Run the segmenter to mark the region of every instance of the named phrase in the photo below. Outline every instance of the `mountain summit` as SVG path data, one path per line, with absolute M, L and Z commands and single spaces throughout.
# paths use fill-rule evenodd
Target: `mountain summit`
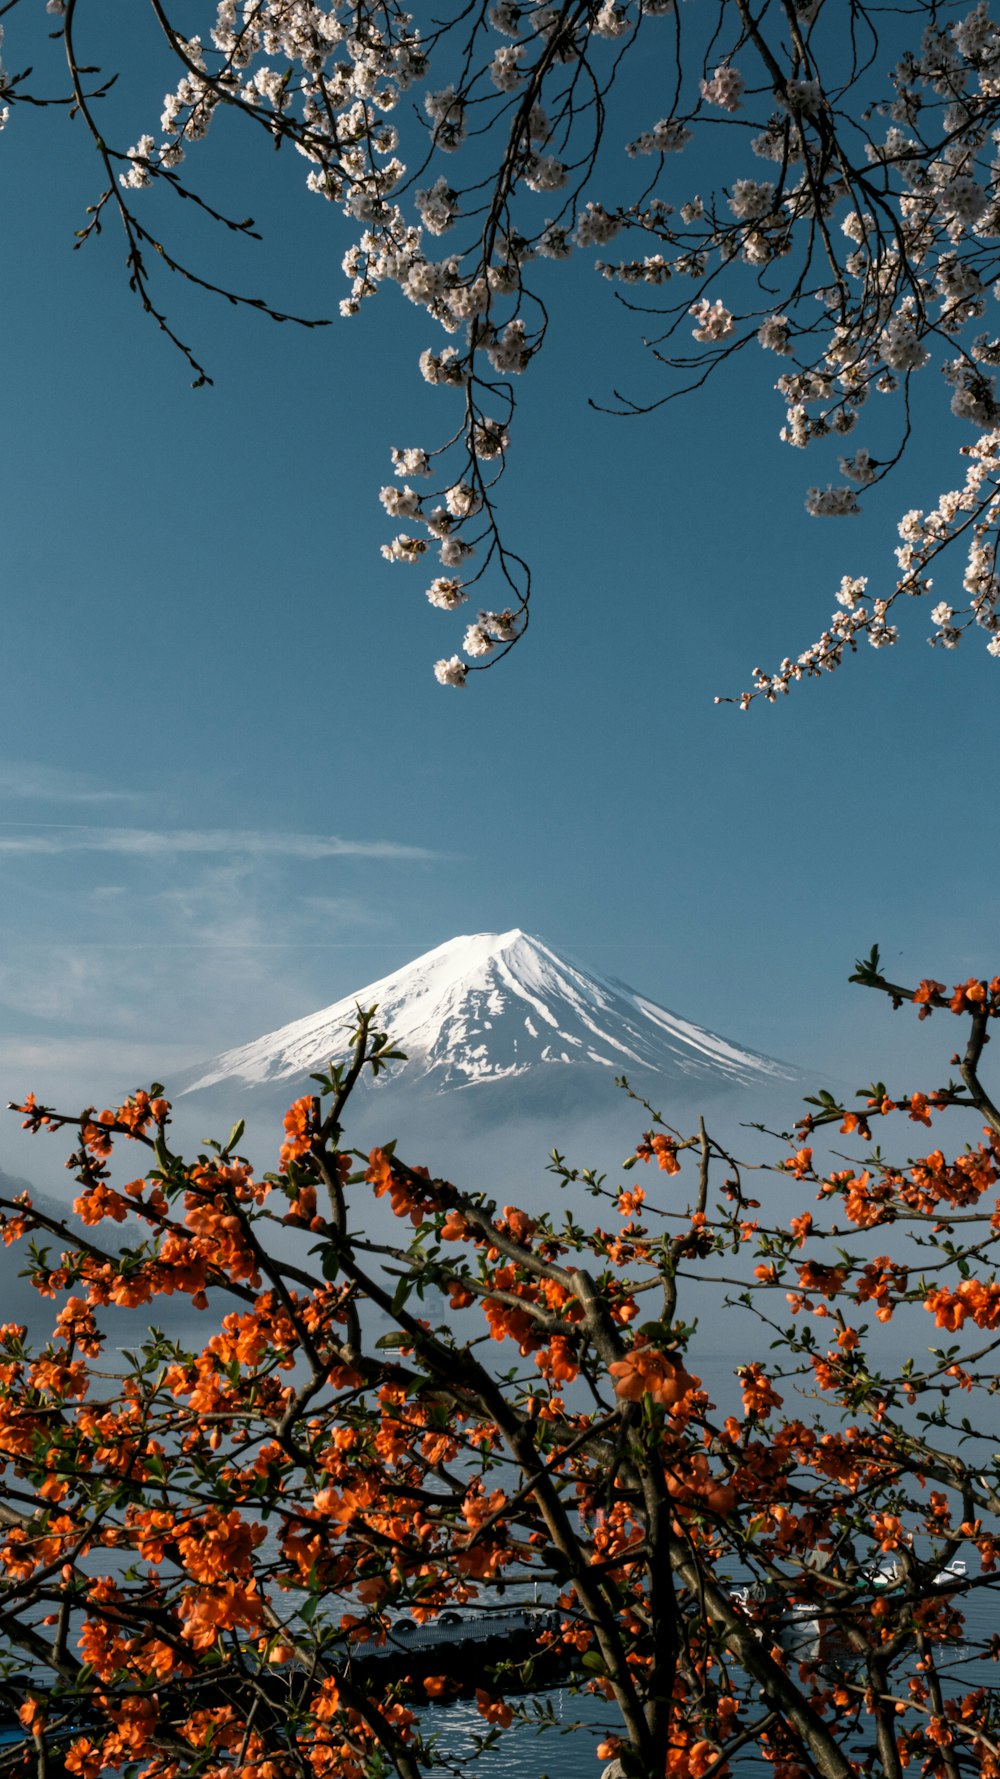
M 630 1075 L 650 1071 L 678 1082 L 741 1086 L 794 1080 L 796 1072 L 681 1018 L 614 979 L 584 969 L 538 939 L 517 930 L 456 937 L 328 1007 L 192 1069 L 174 1088 L 189 1094 L 226 1084 L 251 1090 L 302 1079 L 344 1055 L 358 1005 L 379 1007 L 379 1022 L 409 1059 L 391 1073 L 434 1093 L 567 1070 Z

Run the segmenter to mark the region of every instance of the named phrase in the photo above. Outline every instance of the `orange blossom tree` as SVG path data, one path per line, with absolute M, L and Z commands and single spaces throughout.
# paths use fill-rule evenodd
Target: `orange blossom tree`
M 70 1116 L 29 1099 L 18 1109 L 31 1131 L 72 1132 L 78 1192 L 71 1226 L 21 1198 L 2 1201 L 3 1234 L 55 1316 L 50 1340 L 33 1346 L 21 1324 L 0 1326 L 0 1699 L 10 1721 L 0 1771 L 220 1779 L 411 1779 L 442 1762 L 439 1701 L 474 1691 L 485 1746 L 546 1711 L 537 1689 L 556 1680 L 606 1700 L 607 1728 L 595 1754 L 623 1774 L 722 1779 L 743 1759 L 764 1757 L 780 1777 L 1000 1773 L 1000 1690 L 992 1679 L 1000 1637 L 980 1632 L 1000 1543 L 1000 1454 L 992 1450 L 1000 1315 L 1000 1115 L 980 1079 L 980 1057 L 1000 1008 L 1000 979 L 906 989 L 885 980 L 875 951 L 857 978 L 927 1014 L 950 1009 L 968 1031 L 957 1079 L 926 1095 L 873 1084 L 851 1109 L 822 1094 L 769 1167 L 809 1210 L 765 1218 L 750 1173 L 704 1129 L 687 1136 L 651 1113 L 626 1186 L 552 1159 L 566 1214 L 503 1207 L 405 1162 L 391 1144 L 360 1157 L 342 1138 L 351 1090 L 395 1058 L 371 1011 L 360 1013 L 351 1053 L 290 1108 L 277 1171 L 258 1175 L 238 1151 L 243 1127 L 187 1162 L 170 1147 L 170 1108 L 155 1085 L 116 1108 Z M 717 1408 L 700 1382 L 696 1312 L 727 1288 L 744 1361 L 733 1366 L 733 1402 Z M 974 1140 L 951 1160 L 937 1147 L 902 1165 L 885 1159 L 873 1133 L 901 1117 L 922 1131 L 957 1106 L 975 1114 Z M 189 1347 L 154 1327 L 136 1352 L 114 1344 L 119 1309 L 148 1306 L 169 1322 L 168 1298 L 204 1312 L 206 1339 Z M 495 1618 L 497 1661 L 470 1670 L 463 1660 L 472 1613 Z M 864 1158 L 821 1162 L 809 1139 L 830 1125 L 865 1147 Z M 388 1198 L 396 1239 L 372 1234 L 371 1198 Z M 141 1158 L 135 1178 L 111 1170 L 115 1150 Z M 602 1221 L 580 1222 L 580 1198 L 590 1190 Z M 910 1356 L 892 1357 L 900 1327 Z

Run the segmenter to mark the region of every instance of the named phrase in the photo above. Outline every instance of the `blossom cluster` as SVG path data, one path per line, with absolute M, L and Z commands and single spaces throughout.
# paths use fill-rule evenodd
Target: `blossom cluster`
M 436 611 L 454 612 L 484 578 L 502 586 L 465 631 L 460 652 L 437 661 L 437 680 L 453 687 L 509 650 L 525 630 L 531 575 L 500 534 L 494 491 L 511 449 L 515 383 L 545 345 L 550 310 L 532 284 L 534 264 L 583 258 L 614 284 L 645 286 L 641 307 L 659 307 L 662 326 L 647 339 L 678 394 L 747 346 L 779 358 L 780 437 L 795 449 L 834 448 L 841 478 L 820 476 L 805 489 L 806 510 L 816 518 L 848 518 L 901 461 L 909 434 L 912 378 L 928 372 L 942 379 L 947 413 L 980 433 L 982 455 L 999 422 L 1000 329 L 987 325 L 1000 291 L 1000 30 L 984 0 L 945 23 L 929 0 L 919 0 L 891 44 L 854 68 L 831 0 L 799 0 L 790 37 L 785 6 L 766 0 L 749 36 L 737 8 L 687 27 L 682 55 L 673 40 L 674 0 L 608 0 L 587 9 L 561 10 L 545 0 L 499 0 L 457 25 L 347 0 L 217 0 L 213 24 L 202 36 L 166 32 L 178 71 L 155 132 L 141 133 L 123 155 L 119 199 L 127 206 L 163 177 L 179 189 L 190 148 L 234 112 L 299 152 L 308 190 L 341 212 L 350 231 L 341 314 L 351 318 L 389 286 L 422 312 L 435 331 L 418 356 L 421 377 L 461 409 L 443 443 L 410 445 L 392 452 L 401 487 L 381 490 L 387 516 L 405 524 L 382 549 L 394 565 L 436 559 L 426 596 Z M 862 632 L 879 648 L 897 637 L 886 617 L 898 594 L 926 591 L 925 557 L 965 527 L 932 512 L 892 588 L 863 608 L 844 608 L 809 651 L 756 678 L 753 698 L 840 662 Z M 982 506 L 962 588 L 934 605 L 932 642 L 952 649 L 970 626 L 983 628 L 996 656 L 991 567 L 998 515 Z M 672 103 L 664 116 L 632 117 L 628 137 L 611 95 L 624 67 L 638 56 L 661 73 Z M 875 394 L 885 399 L 869 439 L 838 455 Z M 638 190 L 621 196 L 621 158 L 641 163 Z M 632 249 L 616 263 L 603 252 L 616 237 L 629 237 Z M 892 54 L 873 103 L 871 63 Z M 583 88 L 600 95 L 600 103 L 578 103 Z
M 993 430 L 962 450 L 967 462 L 964 485 L 941 495 L 935 508 L 927 512 L 912 508 L 900 519 L 896 585 L 886 597 L 864 602 L 867 578 L 844 576 L 836 596 L 838 608 L 820 637 L 795 659 L 785 658 L 774 673 L 755 668 L 752 689 L 739 698 L 744 711 L 759 696 L 772 703 L 797 681 L 835 671 L 863 635 L 875 649 L 892 645 L 898 638 L 898 627 L 888 622 L 887 613 L 902 598 L 916 599 L 932 593 L 935 580 L 928 570 L 943 550 L 960 539 L 966 552 L 962 586 L 967 601 L 961 611 L 944 599 L 931 608 L 931 645 L 953 650 L 972 625 L 985 632 L 987 654 L 1000 658 L 1000 580 L 995 559 L 1000 528 L 1000 430 Z
M 399 1054 L 365 1011 L 343 1057 L 287 1110 L 277 1172 L 258 1173 L 237 1149 L 243 1124 L 189 1162 L 175 1150 L 170 1106 L 157 1083 L 115 1107 L 67 1114 L 29 1097 L 13 1109 L 32 1133 L 66 1133 L 79 1192 L 72 1222 L 23 1193 L 0 1200 L 0 1235 L 52 1317 L 42 1345 L 19 1322 L 0 1323 L 0 1577 L 4 1588 L 5 1696 L 23 1731 L 18 1756 L 53 1745 L 72 1779 L 143 1769 L 148 1779 L 180 1779 L 193 1768 L 217 1779 L 359 1779 L 391 1768 L 410 1777 L 440 1769 L 439 1739 L 424 1734 L 419 1706 L 466 1696 L 496 1739 L 515 1722 L 514 1694 L 569 1680 L 599 1696 L 606 1733 L 599 1753 L 669 1779 L 709 1779 L 740 1746 L 791 1778 L 815 1764 L 847 1774 L 877 1702 L 856 1676 L 876 1664 L 887 1701 L 872 1775 L 939 1771 L 935 1750 L 955 1747 L 957 1768 L 997 1779 L 989 1727 L 1000 1706 L 992 1625 L 963 1612 L 998 1565 L 995 1338 L 1000 1326 L 1000 1111 L 979 1071 L 990 1021 L 1000 1018 L 1000 977 L 901 986 L 884 978 L 877 947 L 853 978 L 925 1013 L 948 1010 L 966 1023 L 962 1088 L 861 1090 L 855 1110 L 822 1092 L 797 1130 L 839 1127 L 834 1154 L 781 1140 L 777 1160 L 743 1163 L 705 1127 L 688 1137 L 656 1115 L 624 1166 L 647 1164 L 646 1185 L 627 1189 L 552 1152 L 560 1207 L 507 1205 L 406 1162 L 396 1141 L 367 1152 L 343 1148 L 343 1113 L 357 1082 Z M 732 1323 L 729 1401 L 718 1408 L 692 1368 L 705 1337 L 678 1292 L 724 1290 Z M 893 1162 L 871 1136 L 877 1119 L 925 1130 L 951 1107 L 975 1105 L 982 1141 Z M 124 1344 L 118 1313 L 180 1293 L 206 1312 L 197 1336 L 152 1327 L 140 1351 Z M 917 1311 L 954 1339 L 904 1357 L 882 1330 Z M 766 1174 L 796 1183 L 796 1214 L 764 1205 Z M 986 1678 L 963 1695 L 960 1663 L 972 1655 Z M 822 1634 L 822 1662 L 788 1634 Z M 842 1138 L 869 1145 L 863 1160 L 844 1156 Z M 510 1612 L 513 1587 L 540 1609 Z M 127 1246 L 106 1238 L 107 1226 L 127 1224 Z M 462 1634 L 470 1610 L 487 1635 Z M 844 610 L 866 591 L 848 582 Z

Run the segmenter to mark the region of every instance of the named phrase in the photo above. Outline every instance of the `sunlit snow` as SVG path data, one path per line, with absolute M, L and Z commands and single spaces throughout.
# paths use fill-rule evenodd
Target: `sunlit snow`
M 463 1086 L 523 1074 L 542 1065 L 566 1067 L 594 1064 L 624 1072 L 639 1070 L 744 1083 L 791 1078 L 793 1071 L 677 1016 L 614 980 L 581 968 L 539 940 L 517 930 L 456 937 L 395 972 L 320 1011 L 221 1055 L 194 1072 L 185 1089 L 191 1093 L 228 1080 L 251 1086 L 305 1075 L 344 1055 L 358 1005 L 379 1007 L 379 1022 L 409 1058 L 401 1073 L 412 1079 L 426 1077 L 431 1088 Z

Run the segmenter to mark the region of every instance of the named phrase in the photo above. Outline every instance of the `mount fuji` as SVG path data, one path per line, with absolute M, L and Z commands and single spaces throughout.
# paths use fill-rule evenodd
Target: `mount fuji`
M 419 1089 L 420 1096 L 452 1094 L 475 1098 L 480 1113 L 486 1093 L 508 1103 L 566 1098 L 557 1082 L 592 1092 L 595 1079 L 627 1075 L 646 1093 L 657 1076 L 656 1090 L 686 1086 L 689 1097 L 724 1087 L 744 1089 L 799 1081 L 799 1072 L 676 1015 L 617 980 L 587 970 L 538 939 L 517 930 L 456 937 L 328 1007 L 196 1066 L 172 1084 L 175 1095 L 241 1090 L 270 1103 L 278 1092 L 285 1103 L 308 1087 L 308 1077 L 346 1054 L 357 1007 L 379 1006 L 378 1022 L 408 1058 L 373 1085 Z

